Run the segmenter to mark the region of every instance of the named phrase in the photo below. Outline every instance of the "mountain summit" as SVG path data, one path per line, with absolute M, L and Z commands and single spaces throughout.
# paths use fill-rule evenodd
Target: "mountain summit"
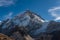
M 0 29 L 1 31 L 0 32 L 5 34 L 9 34 L 12 29 L 16 27 L 14 26 L 17 25 L 20 27 L 25 27 L 28 31 L 29 34 L 33 34 L 33 33 L 35 30 L 40 28 L 45 21 L 44 20 L 44 19 L 39 16 L 35 13 L 30 11 L 31 10 L 26 10 L 25 12 L 18 15 L 11 19 L 9 19 L 2 21 L 0 25 Z M 5 31 L 5 32 L 4 33 L 4 31 Z
M 50 35 L 51 33 L 55 37 L 54 35 L 57 34 L 56 32 L 60 33 L 60 22 L 55 22 L 55 21 L 45 22 L 45 20 L 40 16 L 35 13 L 30 11 L 30 10 L 26 10 L 26 11 L 24 11 L 23 13 L 20 13 L 19 15 L 17 15 L 14 18 L 11 19 L 7 19 L 1 22 L 0 22 L 0 33 L 6 34 L 4 34 L 10 36 L 12 35 L 13 36 L 14 35 L 14 37 L 16 37 L 16 35 L 19 36 L 20 32 L 22 35 L 25 35 L 26 34 L 29 35 L 34 38 L 36 37 L 39 37 L 42 33 L 43 35 L 48 35 L 48 34 Z M 18 32 L 19 31 L 19 34 L 16 34 L 16 31 Z M 15 32 L 14 34 L 13 32 Z M 19 37 L 18 38 L 19 38 Z M 20 39 L 19 40 L 20 40 Z

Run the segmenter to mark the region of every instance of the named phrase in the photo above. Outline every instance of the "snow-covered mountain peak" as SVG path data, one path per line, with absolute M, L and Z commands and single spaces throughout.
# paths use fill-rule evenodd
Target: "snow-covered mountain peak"
M 32 32 L 37 29 L 41 28 L 44 22 L 44 19 L 40 17 L 39 15 L 37 15 L 37 14 L 28 10 L 22 13 L 21 13 L 13 18 L 11 19 L 4 20 L 1 25 L 0 25 L 1 27 L 0 29 L 2 29 L 2 31 L 0 32 L 5 33 L 8 32 L 9 34 L 10 30 L 12 30 L 12 28 L 15 28 L 16 25 L 18 25 L 18 27 L 25 27 L 28 30 L 28 32 L 30 34 L 32 33 L 33 34 Z M 4 30 L 8 30 L 6 32 L 3 32 Z M 31 31 L 33 31 L 31 32 Z M 8 31 L 9 31 L 9 32 Z

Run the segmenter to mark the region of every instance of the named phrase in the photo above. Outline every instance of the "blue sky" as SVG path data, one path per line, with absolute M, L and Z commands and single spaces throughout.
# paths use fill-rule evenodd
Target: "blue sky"
M 60 20 L 60 0 L 0 0 L 0 20 L 13 17 L 14 16 L 28 9 L 36 13 L 46 20 L 53 20 L 57 21 Z

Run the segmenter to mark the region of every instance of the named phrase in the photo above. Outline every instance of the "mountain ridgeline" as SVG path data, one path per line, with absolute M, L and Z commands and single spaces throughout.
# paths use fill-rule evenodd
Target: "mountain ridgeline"
M 1 22 L 0 23 L 0 33 L 2 33 L 9 36 L 13 34 L 13 32 L 17 31 L 15 30 L 17 27 L 20 28 L 22 28 L 20 27 L 27 29 L 25 30 L 27 33 L 28 34 L 32 37 L 40 36 L 42 34 L 40 33 L 45 33 L 45 32 L 49 34 L 53 34 L 53 31 L 55 34 L 56 31 L 60 31 L 60 22 L 51 21 L 49 22 L 45 22 L 45 20 L 40 16 L 35 13 L 28 10 L 26 11 L 25 12 L 18 15 L 11 19 L 7 19 Z M 18 29 L 17 28 L 17 30 L 18 30 Z

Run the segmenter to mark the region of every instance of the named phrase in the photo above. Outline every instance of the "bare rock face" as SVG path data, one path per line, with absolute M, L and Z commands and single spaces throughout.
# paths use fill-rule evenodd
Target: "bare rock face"
M 21 35 L 19 32 L 15 32 L 10 36 L 16 40 L 24 40 L 26 39 L 22 36 Z
M 18 26 L 13 29 L 16 29 L 11 31 L 12 33 L 12 35 L 9 35 L 13 38 L 15 38 L 15 40 L 34 40 L 27 32 L 25 28 L 23 27 L 18 27 Z
M 23 36 L 18 32 L 14 32 L 11 37 L 14 38 L 16 39 L 14 40 L 35 40 L 28 34 Z

